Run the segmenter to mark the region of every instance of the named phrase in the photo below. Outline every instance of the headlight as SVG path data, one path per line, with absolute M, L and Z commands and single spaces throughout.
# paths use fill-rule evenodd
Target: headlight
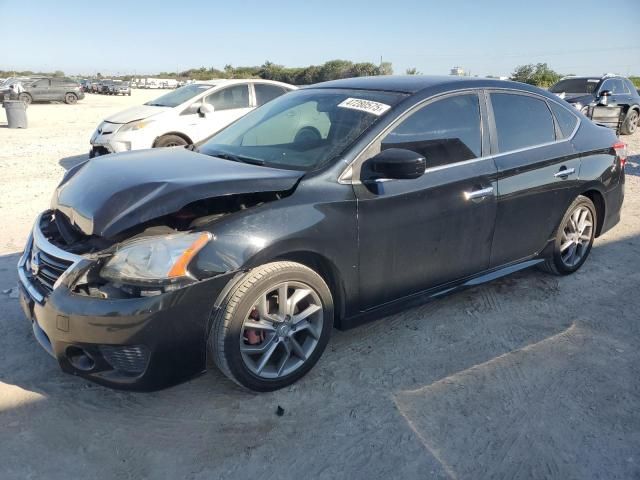
M 206 231 L 196 233 L 184 233 L 138 239 L 122 244 L 102 268 L 100 276 L 115 283 L 144 284 L 154 283 L 167 284 L 191 278 L 187 269 L 190 262 L 195 256 L 211 239 L 212 235 Z
M 581 111 L 581 110 L 583 106 L 580 102 L 577 102 L 572 105 L 579 111 Z
M 128 123 L 122 126 L 120 129 L 121 132 L 128 131 L 134 131 L 142 129 L 155 122 L 153 120 L 143 119 L 145 120 L 141 120 Z

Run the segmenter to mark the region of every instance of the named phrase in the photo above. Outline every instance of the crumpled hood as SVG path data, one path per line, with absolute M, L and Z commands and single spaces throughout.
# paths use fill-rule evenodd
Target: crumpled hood
M 105 119 L 106 122 L 123 124 L 146 118 L 172 109 L 169 107 L 163 107 L 144 105 L 138 105 L 130 108 L 110 116 Z
M 61 211 L 85 234 L 109 238 L 132 227 L 156 218 L 176 212 L 188 204 L 196 201 L 229 195 L 257 192 L 277 192 L 291 190 L 305 172 L 271 168 L 240 163 L 209 156 L 180 148 L 166 148 L 136 151 L 94 158 L 69 171 L 54 193 L 51 204 L 52 209 Z

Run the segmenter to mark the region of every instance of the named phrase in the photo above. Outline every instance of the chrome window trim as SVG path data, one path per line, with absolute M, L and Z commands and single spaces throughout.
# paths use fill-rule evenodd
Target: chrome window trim
M 355 164 L 359 162 L 363 154 L 383 136 L 400 122 L 413 112 L 437 100 L 450 95 L 470 93 L 475 93 L 479 94 L 484 91 L 489 94 L 492 92 L 506 92 L 528 96 L 533 96 L 546 102 L 552 101 L 562 108 L 568 111 L 578 119 L 576 125 L 570 136 L 562 139 L 508 151 L 499 153 L 481 156 L 477 158 L 437 166 L 425 169 L 425 174 L 431 172 L 466 165 L 485 160 L 493 159 L 502 156 L 557 144 L 570 141 L 573 139 L 581 125 L 582 119 L 573 111 L 555 100 L 536 93 L 510 88 L 483 87 L 476 89 L 469 89 L 452 92 L 448 92 L 431 97 L 420 102 L 414 105 L 404 112 L 391 124 L 381 132 L 358 153 L 352 162 L 350 162 L 338 177 L 338 183 L 348 185 L 358 185 L 363 183 L 358 179 L 354 180 L 352 177 Z M 553 120 L 557 121 L 553 112 L 547 105 Z

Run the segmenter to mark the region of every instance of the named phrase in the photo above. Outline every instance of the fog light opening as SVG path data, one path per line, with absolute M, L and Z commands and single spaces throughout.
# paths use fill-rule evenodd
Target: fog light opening
M 92 370 L 95 366 L 95 362 L 91 356 L 83 349 L 79 347 L 71 346 L 66 349 L 66 355 L 69 361 L 73 367 L 79 370 L 86 371 Z

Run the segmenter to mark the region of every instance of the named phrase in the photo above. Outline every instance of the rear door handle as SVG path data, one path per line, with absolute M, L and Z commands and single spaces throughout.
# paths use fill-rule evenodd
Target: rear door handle
M 561 170 L 554 174 L 554 177 L 559 178 L 565 179 L 570 175 L 574 174 L 575 172 L 575 168 L 570 168 L 566 169 L 566 168 Z
M 479 199 L 486 197 L 493 194 L 493 187 L 488 187 L 478 190 L 477 190 L 470 192 L 464 192 L 464 196 L 466 200 L 470 200 Z

